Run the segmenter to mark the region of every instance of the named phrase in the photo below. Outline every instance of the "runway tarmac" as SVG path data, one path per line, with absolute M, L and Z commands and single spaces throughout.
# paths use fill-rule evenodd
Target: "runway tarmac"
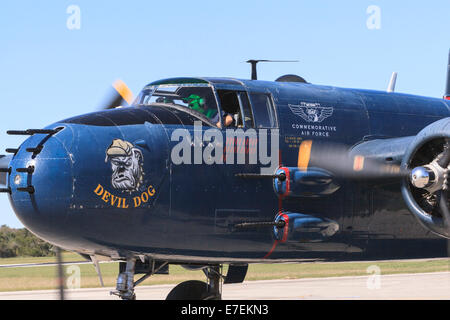
M 352 300 L 373 300 L 386 299 L 391 300 L 414 299 L 450 299 L 450 272 L 438 272 L 436 273 L 381 275 L 304 279 L 253 281 L 246 281 L 240 284 L 229 284 L 223 286 L 223 300 L 291 300 L 295 299 Z M 115 288 L 96 288 L 92 289 L 85 289 L 65 290 L 66 299 L 77 300 L 120 300 L 115 296 L 111 296 L 109 292 Z M 46 300 L 59 299 L 57 290 L 46 290 L 44 291 L 27 291 L 5 292 L 0 293 L 0 300 Z M 156 285 L 152 286 L 139 286 L 135 289 L 138 300 L 163 300 L 175 285 Z

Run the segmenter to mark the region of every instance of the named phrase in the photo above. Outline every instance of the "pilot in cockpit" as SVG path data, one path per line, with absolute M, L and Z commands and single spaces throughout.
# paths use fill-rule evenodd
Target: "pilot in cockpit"
M 234 126 L 235 126 L 236 121 L 234 115 L 226 112 L 224 111 L 222 111 L 222 116 L 224 124 L 225 127 Z M 212 121 L 217 124 L 216 125 L 217 127 L 222 128 L 218 112 L 216 116 Z
M 183 100 L 188 103 L 188 107 L 191 109 L 201 113 L 211 120 L 212 123 L 216 124 L 221 129 L 221 125 L 219 115 L 216 108 L 208 108 L 207 97 L 202 97 L 192 94 Z M 229 126 L 232 122 L 232 118 L 222 112 L 222 117 L 224 118 L 225 126 Z
M 188 103 L 189 108 L 205 115 L 212 123 L 216 124 L 217 127 L 222 128 L 222 124 L 220 120 L 219 114 L 216 108 L 208 108 L 207 98 L 194 94 L 192 94 L 182 100 Z M 233 110 L 237 108 L 232 108 L 232 105 L 225 103 L 222 108 L 221 114 L 223 121 L 225 127 L 233 126 L 237 126 L 239 113 L 238 114 L 238 110 Z
M 208 107 L 207 101 L 206 97 L 201 97 L 197 95 L 193 94 L 190 95 L 190 96 L 184 99 L 188 104 L 188 107 L 191 109 L 201 113 L 210 119 L 216 115 L 217 111 L 217 110 Z
M 240 113 L 239 106 L 235 100 L 236 96 L 234 92 L 226 92 L 220 96 L 221 101 L 222 115 L 223 122 L 225 127 L 231 127 L 229 126 L 237 127 L 241 124 L 240 117 Z M 217 125 L 220 129 L 222 127 L 217 114 Z

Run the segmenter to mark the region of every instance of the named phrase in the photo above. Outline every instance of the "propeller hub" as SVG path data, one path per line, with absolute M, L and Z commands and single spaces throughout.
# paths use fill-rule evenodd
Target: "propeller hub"
M 431 184 L 434 179 L 434 175 L 433 171 L 425 167 L 420 166 L 413 169 L 411 173 L 410 179 L 413 186 L 417 188 L 423 188 L 427 187 Z
M 412 170 L 410 176 L 410 182 L 414 187 L 427 190 L 431 194 L 443 189 L 447 178 L 447 169 L 442 168 L 436 160 L 429 164 L 422 166 L 417 167 Z

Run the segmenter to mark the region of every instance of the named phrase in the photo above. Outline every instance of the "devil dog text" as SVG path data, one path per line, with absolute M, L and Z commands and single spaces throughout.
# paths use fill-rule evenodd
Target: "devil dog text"
M 151 185 L 143 192 L 139 195 L 129 198 L 115 196 L 115 195 L 108 191 L 100 184 L 92 191 L 105 202 L 114 207 L 127 209 L 131 204 L 135 208 L 139 207 L 143 204 L 147 203 L 155 194 L 155 189 Z

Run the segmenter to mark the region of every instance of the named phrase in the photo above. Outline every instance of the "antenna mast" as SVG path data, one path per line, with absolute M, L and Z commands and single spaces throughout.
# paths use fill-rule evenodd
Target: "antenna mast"
M 251 80 L 257 80 L 257 63 L 262 62 L 298 62 L 298 60 L 260 60 L 252 59 L 245 62 L 252 64 L 251 65 Z

